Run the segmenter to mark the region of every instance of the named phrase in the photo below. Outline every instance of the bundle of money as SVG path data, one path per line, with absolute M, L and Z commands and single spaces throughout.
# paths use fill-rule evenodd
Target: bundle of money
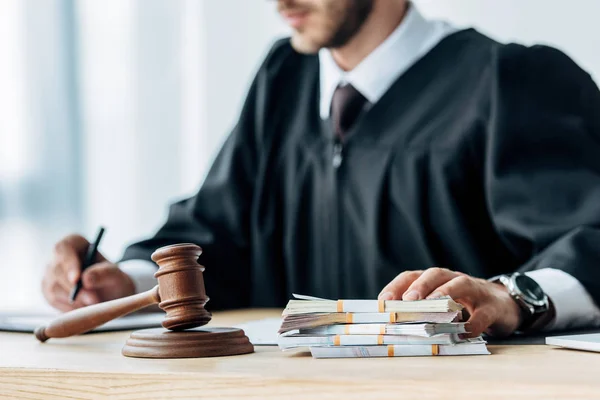
M 449 297 L 427 300 L 414 301 L 378 300 L 330 300 L 301 295 L 294 295 L 283 312 L 283 320 L 279 330 L 278 345 L 283 350 L 302 347 L 308 347 L 315 358 L 343 358 L 441 355 L 463 355 L 490 354 L 483 338 L 465 339 L 460 335 L 467 333 L 466 325 L 461 319 L 463 307 Z

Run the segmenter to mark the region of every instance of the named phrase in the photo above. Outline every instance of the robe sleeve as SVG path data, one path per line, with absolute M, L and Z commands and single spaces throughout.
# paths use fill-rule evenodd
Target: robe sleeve
M 528 271 L 550 268 L 562 270 L 577 279 L 589 293 L 596 305 L 600 305 L 600 93 L 592 78 L 565 55 L 557 50 L 541 46 L 530 48 L 508 46 L 506 53 L 499 56 L 496 92 L 490 104 L 490 118 L 485 148 L 485 188 L 488 206 L 495 228 L 507 247 L 521 263 L 520 271 Z
M 149 260 L 153 251 L 161 246 L 186 242 L 198 244 L 204 250 L 198 261 L 206 267 L 204 275 L 206 289 L 210 300 L 207 307 L 211 310 L 246 307 L 250 305 L 252 285 L 251 284 L 250 215 L 259 159 L 261 121 L 265 111 L 265 94 L 269 72 L 267 67 L 276 50 L 286 44 L 283 40 L 274 45 L 254 79 L 237 123 L 220 150 L 204 182 L 196 195 L 188 199 L 180 201 L 170 206 L 167 220 L 153 237 L 131 245 L 126 249 L 121 261 L 138 259 Z

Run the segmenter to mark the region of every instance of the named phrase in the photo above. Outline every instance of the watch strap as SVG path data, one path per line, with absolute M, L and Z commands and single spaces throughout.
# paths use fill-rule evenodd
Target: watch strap
M 536 316 L 535 314 L 528 319 L 524 319 L 522 323 L 519 327 L 516 332 L 523 334 L 527 334 L 540 331 L 550 324 L 554 320 L 556 316 L 556 311 L 553 303 L 548 297 L 549 308 L 544 312 L 540 313 Z

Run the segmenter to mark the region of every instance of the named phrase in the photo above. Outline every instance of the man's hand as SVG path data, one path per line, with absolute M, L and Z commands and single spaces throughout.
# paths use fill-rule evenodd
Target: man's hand
M 78 235 L 71 235 L 56 244 L 53 259 L 47 267 L 42 283 L 42 290 L 45 298 L 52 306 L 62 311 L 69 311 L 73 309 L 134 294 L 135 287 L 130 277 L 119 269 L 116 264 L 111 263 L 98 253 L 94 264 L 83 271 L 82 280 L 83 286 L 73 304 L 69 304 L 69 296 L 72 289 L 80 277 L 81 273 L 81 265 L 85 256 L 89 243 L 86 239 Z
M 430 268 L 424 271 L 407 271 L 400 274 L 381 291 L 378 299 L 389 300 L 410 300 L 429 299 L 444 296 L 450 296 L 456 301 L 464 306 L 469 315 L 467 328 L 470 333 L 468 337 L 475 337 L 484 332 L 496 336 L 504 336 L 509 335 L 517 329 L 521 321 L 521 312 L 519 306 L 511 297 L 504 286 L 481 279 L 472 277 L 462 273 L 440 268 Z

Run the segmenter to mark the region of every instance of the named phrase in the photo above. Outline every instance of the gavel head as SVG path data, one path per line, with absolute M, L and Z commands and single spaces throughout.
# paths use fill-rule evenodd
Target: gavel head
M 160 300 L 159 307 L 167 313 L 166 317 L 162 324 L 164 328 L 171 330 L 183 330 L 205 325 L 211 320 L 211 314 L 203 308 L 209 299 L 206 294 L 203 277 L 204 267 L 198 263 L 198 258 L 202 252 L 201 248 L 194 244 L 185 243 L 168 246 L 157 249 L 152 255 L 152 260 L 159 265 L 159 269 L 154 275 L 158 281 Z

